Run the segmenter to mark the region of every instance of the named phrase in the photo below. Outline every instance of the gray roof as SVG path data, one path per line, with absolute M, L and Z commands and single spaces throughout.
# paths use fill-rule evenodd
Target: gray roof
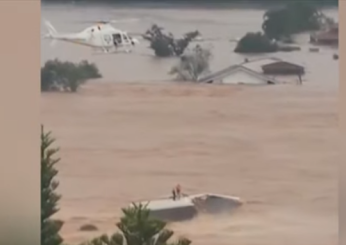
M 243 202 L 239 197 L 226 195 L 211 193 L 203 193 L 199 194 L 189 195 L 189 198 L 193 199 L 198 198 L 215 197 L 226 200 L 229 200 L 241 203 L 243 203 Z
M 282 60 L 278 58 L 271 57 L 269 58 L 261 58 L 253 60 L 249 60 L 251 61 L 241 63 L 241 65 L 247 68 L 257 72 L 260 73 L 262 73 L 262 66 L 278 62 L 284 60 Z
M 249 74 L 262 80 L 269 81 L 273 83 L 278 83 L 278 81 L 272 77 L 264 75 L 258 72 L 252 70 L 244 66 L 240 65 L 235 65 L 231 66 L 218 72 L 211 74 L 200 79 L 199 78 L 199 82 L 209 82 L 207 81 L 222 79 L 230 75 L 235 72 L 240 70 L 245 72 Z
M 148 209 L 153 211 L 162 210 L 172 209 L 184 207 L 194 207 L 194 205 L 191 199 L 187 197 L 182 197 L 184 198 L 174 200 L 171 198 L 164 199 L 160 199 L 148 201 L 145 201 L 139 202 L 144 205 L 148 205 L 147 207 Z M 132 206 L 132 205 L 133 204 L 129 205 Z
M 216 197 L 222 199 L 228 200 L 229 201 L 233 201 L 237 203 L 241 204 L 244 202 L 238 197 L 234 196 L 224 195 L 212 193 L 199 193 L 201 194 L 188 195 L 184 196 L 179 199 L 173 200 L 171 196 L 167 196 L 160 198 L 152 200 L 142 201 L 136 203 L 138 204 L 147 205 L 147 208 L 152 211 L 167 210 L 181 208 L 185 208 L 194 207 L 193 199 L 198 198 Z M 130 203 L 130 207 L 134 206 Z

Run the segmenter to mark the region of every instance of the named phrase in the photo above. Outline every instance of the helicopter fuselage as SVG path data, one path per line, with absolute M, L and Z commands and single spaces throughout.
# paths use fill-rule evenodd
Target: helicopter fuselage
M 90 47 L 96 49 L 102 49 L 108 51 L 112 49 L 117 49 L 123 47 L 131 47 L 138 43 L 137 39 L 132 38 L 125 32 L 121 30 L 115 28 L 108 24 L 99 24 L 101 25 L 96 25 L 89 27 L 78 33 L 54 33 L 52 32 L 45 37 L 49 38 L 64 41 Z

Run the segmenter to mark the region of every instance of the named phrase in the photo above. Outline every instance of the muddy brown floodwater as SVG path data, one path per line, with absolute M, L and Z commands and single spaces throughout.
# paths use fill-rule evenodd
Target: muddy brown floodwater
M 171 187 L 179 182 L 187 193 L 212 192 L 239 196 L 249 203 L 230 216 L 214 217 L 202 216 L 192 221 L 169 225 L 180 235 L 185 235 L 199 245 L 277 245 L 338 244 L 337 193 L 337 166 L 339 162 L 337 117 L 338 62 L 332 59 L 333 50 L 325 48 L 319 53 L 298 52 L 277 55 L 303 61 L 308 68 L 308 73 L 302 86 L 284 85 L 261 87 L 173 84 L 164 80 L 168 79 L 167 71 L 172 61 L 159 61 L 147 56 L 91 56 L 86 49 L 63 44 L 54 48 L 42 43 L 42 61 L 55 57 L 71 60 L 90 59 L 98 64 L 105 75 L 105 79 L 90 82 L 76 94 L 42 94 L 42 121 L 48 130 L 52 130 L 61 149 L 59 168 L 59 191 L 62 195 L 58 217 L 65 221 L 62 233 L 66 241 L 78 243 L 101 233 L 116 231 L 115 224 L 121 214 L 120 208 L 132 201 L 170 194 Z M 168 29 L 186 28 L 199 25 L 209 35 L 221 35 L 227 29 L 230 36 L 237 36 L 250 29 L 256 29 L 263 13 L 259 10 L 184 10 L 176 17 L 177 10 L 115 9 L 59 7 L 43 7 L 42 15 L 49 18 L 61 30 L 74 30 L 67 22 L 80 18 L 91 18 L 111 15 L 114 11 L 128 17 L 136 15 L 149 19 L 161 20 Z M 213 67 L 223 67 L 241 58 L 230 52 L 226 56 L 221 47 L 228 47 L 229 43 L 214 44 L 216 52 Z M 79 231 L 79 226 L 90 222 L 98 226 L 101 231 L 84 233 Z M 141 51 L 151 53 L 143 46 Z M 141 29 L 150 24 L 143 22 Z

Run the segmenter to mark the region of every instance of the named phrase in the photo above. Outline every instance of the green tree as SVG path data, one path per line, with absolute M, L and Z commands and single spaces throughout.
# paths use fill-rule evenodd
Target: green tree
M 94 79 L 102 77 L 96 65 L 85 60 L 78 63 L 73 63 L 67 61 L 63 62 L 57 59 L 47 61 L 41 69 L 41 92 L 54 91 L 62 91 L 76 92 L 80 86 L 85 83 L 89 79 Z
M 210 50 L 202 48 L 198 45 L 191 50 L 193 51 L 182 56 L 181 56 L 180 60 L 178 64 L 172 68 L 169 74 L 176 75 L 176 79 L 180 81 L 198 81 L 201 75 L 203 75 L 209 72 L 210 66 L 210 61 L 212 57 Z
M 51 147 L 55 140 L 51 136 L 51 132 L 45 133 L 43 126 L 41 126 L 41 245 L 58 245 L 62 244 L 63 240 L 59 233 L 59 232 L 64 222 L 50 218 L 59 210 L 57 205 L 60 197 L 56 192 L 58 186 L 58 182 L 54 179 L 59 172 L 55 169 L 55 164 L 59 162 L 60 158 L 55 158 L 54 156 L 60 149 Z
M 258 32 L 254 33 L 250 32 L 240 39 L 234 51 L 234 52 L 239 53 L 267 53 L 274 52 L 278 51 L 278 45 L 270 40 L 267 36 L 260 32 Z
M 200 35 L 199 31 L 194 31 L 186 33 L 183 37 L 178 39 L 174 38 L 173 33 L 164 33 L 164 28 L 158 26 L 155 24 L 150 27 L 142 37 L 150 42 L 150 48 L 154 50 L 156 56 L 161 57 L 165 57 L 178 56 L 182 55 L 189 44 L 192 41 L 198 36 Z
M 321 13 L 316 6 L 308 2 L 304 1 L 293 1 L 281 8 L 267 11 L 264 15 L 264 20 L 262 26 L 263 31 L 269 38 L 278 40 L 282 38 L 286 38 L 291 36 L 291 35 L 307 31 L 311 31 L 320 29 L 325 24 L 330 21 L 330 18 Z
M 150 216 L 150 212 L 145 205 L 137 205 L 133 204 L 133 207 L 126 208 L 122 209 L 123 216 L 117 224 L 117 226 L 121 233 L 116 233 L 110 236 L 106 235 L 103 235 L 81 245 L 190 245 L 191 241 L 185 238 L 181 238 L 174 242 L 169 242 L 170 238 L 173 236 L 174 232 L 170 230 L 165 229 L 166 223 L 160 220 L 155 219 Z

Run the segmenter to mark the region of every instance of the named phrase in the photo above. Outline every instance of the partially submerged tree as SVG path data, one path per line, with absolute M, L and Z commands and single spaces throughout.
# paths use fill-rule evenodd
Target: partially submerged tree
M 274 52 L 278 51 L 278 45 L 274 42 L 270 40 L 267 36 L 260 32 L 250 32 L 240 39 L 234 51 L 234 52 L 239 53 L 267 53 Z
M 57 59 L 47 61 L 41 69 L 41 92 L 52 91 L 62 91 L 76 92 L 81 84 L 85 83 L 89 79 L 93 79 L 102 77 L 96 65 L 85 60 L 84 60 L 79 63 L 73 63 L 67 61 L 63 62 Z
M 59 172 L 55 169 L 55 164 L 59 162 L 60 158 L 55 158 L 54 156 L 60 149 L 51 147 L 55 140 L 51 136 L 51 132 L 45 133 L 42 125 L 41 128 L 41 245 L 59 245 L 63 243 L 63 238 L 58 234 L 63 224 L 63 222 L 59 220 L 52 219 L 51 217 L 59 210 L 57 206 L 59 200 L 61 196 L 56 193 L 56 189 L 58 186 L 58 182 L 54 179 Z
M 262 26 L 264 33 L 271 39 L 275 39 L 279 40 L 283 38 L 289 38 L 291 35 L 307 31 L 312 31 L 320 29 L 326 25 L 330 25 L 333 21 L 318 10 L 316 6 L 306 1 L 293 1 L 282 8 L 267 11 L 264 15 L 264 20 Z
M 203 75 L 209 71 L 210 65 L 210 59 L 213 57 L 209 49 L 205 49 L 198 45 L 196 45 L 192 50 L 192 51 L 187 53 L 180 57 L 180 61 L 177 65 L 173 67 L 169 73 L 172 75 L 176 75 L 176 79 L 180 81 L 198 81 L 201 75 Z
M 145 32 L 144 38 L 150 42 L 150 46 L 154 51 L 156 56 L 162 57 L 179 56 L 183 54 L 185 50 L 188 46 L 190 42 L 200 34 L 198 31 L 188 32 L 183 37 L 178 39 L 174 38 L 173 33 L 164 33 L 164 29 L 154 24 L 150 29 Z
M 134 203 L 133 207 L 126 208 L 122 209 L 123 216 L 117 224 L 117 226 L 121 233 L 114 233 L 113 235 L 109 236 L 105 234 L 90 241 L 81 244 L 84 245 L 190 245 L 191 241 L 185 238 L 181 238 L 174 242 L 169 241 L 172 236 L 173 236 L 174 232 L 165 228 L 166 224 L 165 222 L 155 219 L 150 216 L 150 211 L 143 205 L 135 205 Z

